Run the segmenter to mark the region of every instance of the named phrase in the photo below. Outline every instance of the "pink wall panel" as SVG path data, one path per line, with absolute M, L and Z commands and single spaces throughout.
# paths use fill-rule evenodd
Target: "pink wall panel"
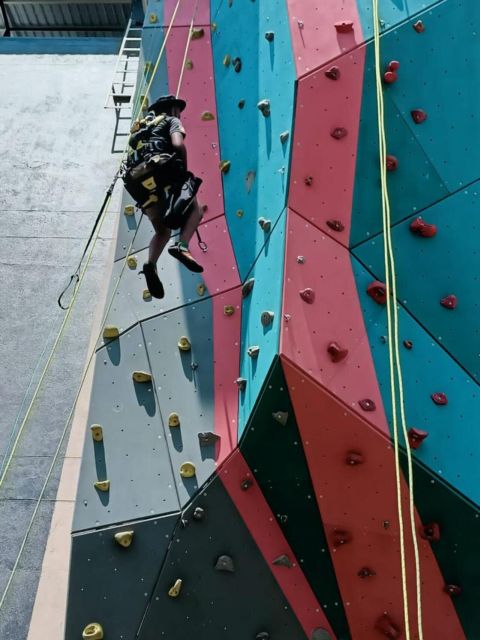
M 360 413 L 382 432 L 389 433 L 358 296 L 348 251 L 289 209 L 288 213 L 285 268 L 285 279 L 281 341 L 280 352 L 310 375 L 355 411 Z M 331 341 L 348 350 L 347 358 L 333 363 L 327 349 Z M 359 406 L 359 400 L 373 399 L 377 410 L 366 413 Z M 314 297 L 313 301 L 306 302 L 299 293 L 306 289 L 312 289 Z
M 204 37 L 190 42 L 187 56 L 193 63 L 193 69 L 185 69 L 179 95 L 187 101 L 187 106 L 182 115 L 182 121 L 187 132 L 186 142 L 190 170 L 204 180 L 198 196 L 200 204 L 209 206 L 205 216 L 209 219 L 224 213 L 223 195 L 221 177 L 219 169 L 219 142 L 216 115 L 216 106 L 210 31 L 206 28 Z M 174 28 L 171 33 L 167 42 L 167 57 L 169 86 L 172 93 L 176 93 L 179 81 L 181 68 L 188 37 L 188 28 Z M 214 114 L 216 120 L 204 121 L 200 118 L 205 110 Z
M 239 375 L 241 318 L 242 300 L 241 287 L 214 297 L 213 302 L 214 374 L 215 396 L 215 431 L 221 438 L 218 451 L 217 464 L 221 464 L 237 445 L 238 421 L 238 388 L 234 382 Z M 228 316 L 223 312 L 226 305 L 233 306 L 235 310 L 233 315 Z
M 361 47 L 335 61 L 341 76 L 336 80 L 329 79 L 324 73 L 331 65 L 326 66 L 299 82 L 297 99 L 289 201 L 291 208 L 348 247 L 356 163 L 356 155 L 362 97 L 365 48 Z M 326 225 L 327 220 L 340 220 L 345 228 L 340 232 L 333 231 Z M 336 140 L 330 133 L 337 128 L 347 129 L 346 137 Z M 308 186 L 305 182 L 305 178 L 313 178 Z
M 210 25 L 210 0 L 180 0 L 179 7 L 174 20 L 174 26 L 189 26 L 193 15 L 194 17 L 194 25 Z M 169 25 L 178 0 L 164 0 L 164 8 L 163 25 Z
M 218 472 L 219 476 L 245 523 L 292 609 L 306 633 L 307 638 L 311 638 L 313 630 L 319 627 L 329 631 L 331 638 L 335 640 L 335 636 L 299 565 L 292 551 L 282 533 L 261 491 L 254 480 L 253 475 L 241 453 L 237 452 Z M 289 555 L 293 565 L 290 569 L 272 564 L 273 560 L 283 554 Z M 253 480 L 253 485 L 247 490 L 241 489 L 241 482 L 246 479 Z
M 385 611 L 398 626 L 404 628 L 401 583 L 399 535 L 393 451 L 389 440 L 338 402 L 327 392 L 287 361 L 283 361 L 288 387 L 291 397 L 338 581 L 353 638 L 373 640 L 382 636 L 374 627 L 379 618 Z M 450 597 L 443 590 L 444 582 L 429 543 L 419 537 L 425 638 L 453 638 L 460 640 L 465 638 Z M 406 539 L 409 604 L 412 632 L 416 631 L 416 603 L 414 585 L 414 564 L 408 513 L 408 487 L 402 480 L 402 491 Z M 347 455 L 351 450 L 364 455 L 363 464 L 348 464 Z M 376 575 L 362 578 L 357 575 L 362 568 L 367 568 Z M 417 529 L 422 525 L 417 516 L 416 523 Z M 341 545 L 340 539 L 348 540 Z M 412 638 L 419 638 L 414 632 Z
M 363 41 L 360 19 L 358 14 L 356 0 L 321 0 L 321 2 L 315 2 L 303 0 L 287 0 L 294 53 L 298 78 L 344 53 L 352 49 Z M 353 30 L 348 33 L 339 33 L 335 27 L 335 23 L 349 21 L 353 22 Z

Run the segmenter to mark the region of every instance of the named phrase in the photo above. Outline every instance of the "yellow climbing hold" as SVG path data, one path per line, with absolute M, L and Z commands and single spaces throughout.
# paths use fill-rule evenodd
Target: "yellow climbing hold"
M 130 530 L 128 531 L 117 532 L 114 536 L 115 541 L 121 546 L 127 549 L 131 544 L 133 540 L 134 531 Z
M 185 62 L 185 68 L 189 70 L 192 70 L 194 66 L 193 62 L 192 60 L 187 58 Z
M 204 295 L 206 291 L 206 287 L 204 283 L 199 283 L 196 288 L 197 293 L 199 296 L 203 296 Z
M 143 292 L 142 296 L 144 300 L 149 300 L 153 297 L 148 289 L 144 289 Z
M 134 256 L 128 256 L 127 261 L 128 266 L 131 268 L 136 268 L 137 266 L 137 258 Z
M 177 579 L 172 587 L 169 589 L 168 594 L 170 597 L 175 598 L 179 596 L 182 586 L 182 581 L 181 579 Z
M 223 59 L 223 65 L 227 67 L 230 65 L 231 60 L 231 56 L 228 54 L 226 54 Z
M 179 427 L 180 425 L 180 421 L 179 416 L 177 413 L 173 412 L 169 415 L 168 421 L 169 427 Z
M 211 32 L 214 33 L 217 29 L 217 25 L 214 21 L 212 24 L 211 22 Z
M 119 335 L 119 330 L 117 326 L 113 325 L 106 325 L 103 330 L 103 338 L 110 339 L 117 338 Z
M 135 371 L 132 374 L 133 381 L 139 383 L 144 383 L 149 382 L 152 380 L 152 376 L 150 373 L 142 371 Z
M 194 40 L 203 38 L 204 34 L 204 29 L 200 27 L 201 28 L 196 28 L 192 29 L 191 39 Z
M 97 442 L 101 442 L 103 439 L 103 430 L 101 426 L 102 425 L 94 424 L 89 428 L 91 428 L 91 432 L 93 440 Z
M 150 13 L 149 16 L 149 22 L 153 24 L 157 22 L 158 20 L 157 14 L 155 13 Z
M 177 344 L 180 350 L 185 352 L 190 351 L 191 347 L 191 344 L 188 338 L 184 336 L 181 336 Z
M 216 118 L 215 117 L 212 112 L 208 111 L 204 111 L 201 117 L 202 121 L 212 121 Z
M 130 216 L 134 215 L 135 209 L 134 205 L 126 205 L 124 208 L 124 213 L 126 216 Z
M 196 475 L 196 469 L 194 464 L 190 462 L 186 462 L 181 465 L 180 470 L 180 475 L 185 478 L 190 478 Z
M 225 174 L 226 172 L 227 174 L 229 170 L 231 165 L 230 161 L 226 160 L 224 160 L 219 163 L 219 165 L 220 171 Z
M 237 210 L 236 213 L 237 217 L 242 218 L 244 215 L 244 211 L 241 209 Z
M 105 480 L 103 481 L 98 481 L 94 483 L 95 488 L 103 492 L 108 492 L 110 487 L 110 482 L 109 480 Z
M 233 306 L 231 305 L 225 305 L 224 308 L 224 315 L 228 316 L 232 316 L 234 314 L 235 310 Z
M 103 640 L 104 636 L 103 629 L 101 623 L 94 622 L 87 625 L 84 629 L 82 635 L 83 640 Z

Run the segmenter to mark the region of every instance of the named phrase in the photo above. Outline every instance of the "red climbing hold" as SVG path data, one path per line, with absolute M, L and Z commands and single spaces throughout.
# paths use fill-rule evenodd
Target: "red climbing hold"
M 398 165 L 398 161 L 396 157 L 392 155 L 387 155 L 386 158 L 386 167 L 387 171 L 394 171 L 397 169 Z
M 398 640 L 401 636 L 401 628 L 393 621 L 389 615 L 385 613 L 376 621 L 375 625 L 375 629 L 382 633 L 384 636 L 390 640 Z
M 425 27 L 423 22 L 421 21 L 423 20 L 419 20 L 412 25 L 414 29 L 417 33 L 421 33 L 425 31 Z
M 412 120 L 413 119 L 415 123 L 416 124 L 420 124 L 426 120 L 428 116 L 426 112 L 420 109 L 415 109 L 411 111 Z
M 357 573 L 358 576 L 362 578 L 366 578 L 371 577 L 376 575 L 376 572 L 371 569 L 368 567 L 362 567 Z
M 386 284 L 376 280 L 368 285 L 367 290 L 367 294 L 376 302 L 381 305 L 385 305 L 387 300 L 386 288 Z
M 388 84 L 393 84 L 398 78 L 397 74 L 393 71 L 390 71 L 390 70 L 385 72 L 383 78 L 384 78 L 384 82 Z
M 315 299 L 315 295 L 314 291 L 310 288 L 305 288 L 299 292 L 302 299 L 309 304 L 313 304 L 313 303 Z
M 419 430 L 415 428 L 410 428 L 408 431 L 408 438 L 410 446 L 413 450 L 419 448 L 422 443 L 424 439 L 428 437 L 428 432 L 426 431 Z
M 325 71 L 324 74 L 326 77 L 332 80 L 338 80 L 340 76 L 340 71 L 338 67 L 336 66 L 332 66 L 332 67 Z
M 354 451 L 349 451 L 345 459 L 346 464 L 347 464 L 351 466 L 355 466 L 361 464 L 363 464 L 364 460 L 364 459 L 363 455 L 358 452 Z
M 432 237 L 436 235 L 437 231 L 436 225 L 427 223 L 420 216 L 411 222 L 410 227 L 411 232 L 419 236 L 426 238 Z
M 337 530 L 333 532 L 332 541 L 334 547 L 341 546 L 351 541 L 352 537 L 351 533 L 345 530 Z
M 447 584 L 444 586 L 444 590 L 448 595 L 453 596 L 457 596 L 461 594 L 462 593 L 462 589 L 460 586 L 452 584 Z
M 396 60 L 392 60 L 388 65 L 388 70 L 393 72 L 397 71 L 400 67 L 400 62 Z
M 376 410 L 376 405 L 374 401 L 370 399 L 363 399 L 359 401 L 359 405 L 361 409 L 367 412 L 371 412 Z
M 330 356 L 330 359 L 335 363 L 339 362 L 345 358 L 348 354 L 348 349 L 342 348 L 339 344 L 335 342 L 331 342 L 327 347 L 327 351 Z
M 420 531 L 420 535 L 422 538 L 432 542 L 440 541 L 440 528 L 438 523 L 433 522 L 427 524 L 422 527 Z
M 313 178 L 312 176 L 308 176 L 304 178 L 304 182 L 306 184 L 304 185 L 311 186 L 313 182 Z
M 440 405 L 447 405 L 448 403 L 448 399 L 445 393 L 439 392 L 431 394 L 431 398 L 435 404 Z
M 330 135 L 335 139 L 339 140 L 347 136 L 348 132 L 346 128 L 342 127 L 336 127 L 331 131 Z
M 353 31 L 353 22 L 351 21 L 343 21 L 339 22 L 336 22 L 334 26 L 338 33 L 347 33 Z
M 444 307 L 451 310 L 455 309 L 457 305 L 457 299 L 455 295 L 451 294 L 440 300 L 440 304 Z
M 327 226 L 331 229 L 337 232 L 339 232 L 343 231 L 345 227 L 344 227 L 343 223 L 339 220 L 332 219 L 326 221 Z

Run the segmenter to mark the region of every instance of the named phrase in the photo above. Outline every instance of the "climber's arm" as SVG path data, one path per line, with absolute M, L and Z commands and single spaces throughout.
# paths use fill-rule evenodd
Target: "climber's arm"
M 184 143 L 184 137 L 183 133 L 179 132 L 175 132 L 171 134 L 171 139 L 172 145 L 175 151 L 178 156 L 183 162 L 185 169 L 187 169 L 187 152 L 186 147 Z

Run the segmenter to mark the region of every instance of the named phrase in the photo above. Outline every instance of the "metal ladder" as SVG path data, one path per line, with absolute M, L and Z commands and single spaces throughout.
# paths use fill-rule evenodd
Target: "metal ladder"
M 133 103 L 140 56 L 142 27 L 131 27 L 131 17 L 125 31 L 112 80 L 111 90 L 107 96 L 104 108 L 115 110 L 116 120 L 111 152 L 116 153 L 121 153 L 125 145 L 123 144 L 117 149 L 117 141 L 129 135 L 130 125 L 133 114 Z

